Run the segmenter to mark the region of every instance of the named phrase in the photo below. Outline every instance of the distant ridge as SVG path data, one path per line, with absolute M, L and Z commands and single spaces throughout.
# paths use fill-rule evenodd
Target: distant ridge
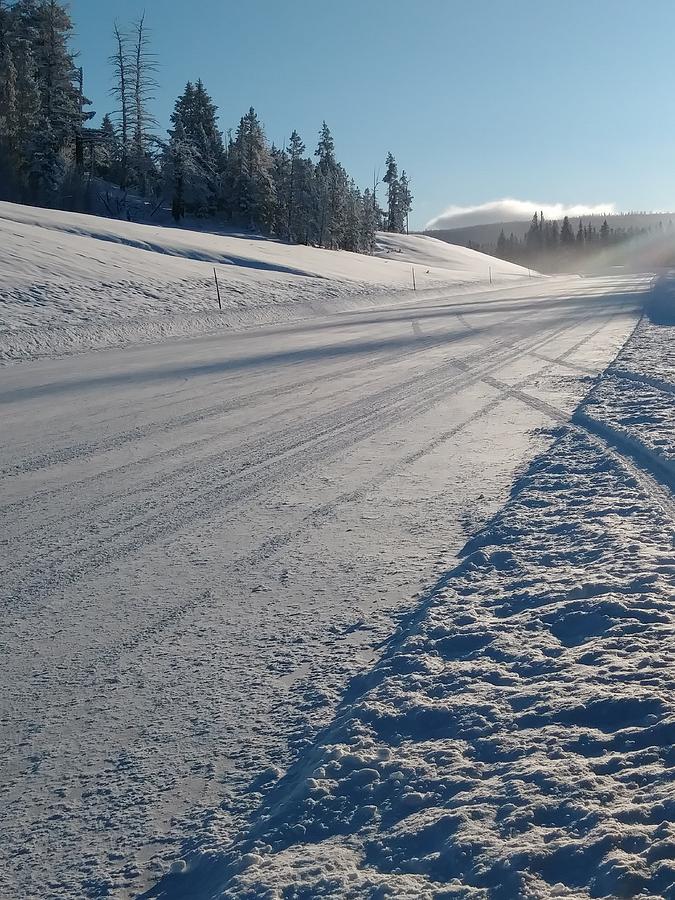
M 427 230 L 422 233 L 454 245 L 465 246 L 469 243 L 473 246 L 494 247 L 502 230 L 507 238 L 512 233 L 521 239 L 526 234 L 530 226 L 530 221 L 513 221 L 474 225 L 449 229 Z M 590 216 L 581 217 L 584 224 L 593 224 L 598 230 L 606 217 L 610 228 L 634 229 L 653 228 L 658 227 L 661 221 L 665 227 L 670 221 L 675 222 L 675 212 L 661 213 L 644 213 L 640 212 Z M 571 219 L 575 232 L 578 222 L 578 216 Z

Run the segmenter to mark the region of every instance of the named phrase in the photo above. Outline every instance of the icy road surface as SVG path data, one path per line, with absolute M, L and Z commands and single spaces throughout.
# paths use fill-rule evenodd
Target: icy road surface
M 261 797 L 255 788 L 276 774 L 331 716 L 350 676 L 373 663 L 380 643 L 422 590 L 507 497 L 512 480 L 552 438 L 544 429 L 570 415 L 635 326 L 647 281 L 568 278 L 526 283 L 517 288 L 317 319 L 299 323 L 0 368 L 2 507 L 0 835 L 0 895 L 14 898 L 135 896 L 178 860 L 187 840 L 226 839 L 241 815 Z

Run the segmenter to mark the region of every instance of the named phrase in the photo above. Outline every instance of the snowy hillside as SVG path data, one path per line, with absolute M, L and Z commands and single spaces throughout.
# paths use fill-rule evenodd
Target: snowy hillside
M 0 358 L 18 358 L 90 346 L 100 346 L 201 331 L 221 326 L 277 321 L 365 305 L 390 303 L 392 296 L 412 291 L 411 264 L 416 266 L 417 291 L 488 284 L 490 271 L 496 283 L 512 282 L 528 275 L 523 268 L 429 238 L 381 235 L 377 257 L 286 244 L 250 236 L 215 234 L 132 223 L 0 202 Z M 224 312 L 218 313 L 213 267 L 217 266 Z

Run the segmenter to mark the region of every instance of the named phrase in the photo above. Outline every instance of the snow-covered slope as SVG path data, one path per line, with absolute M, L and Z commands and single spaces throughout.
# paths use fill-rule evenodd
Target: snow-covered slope
M 126 222 L 0 202 L 0 358 L 17 358 L 90 346 L 104 346 L 134 340 L 201 331 L 218 326 L 270 322 L 367 304 L 391 302 L 392 293 L 410 292 L 412 280 L 411 263 L 420 266 L 416 276 L 418 290 L 488 284 L 490 271 L 495 282 L 514 281 L 528 274 L 523 268 L 426 237 L 382 236 L 378 257 L 285 244 L 251 236 L 214 234 Z M 219 313 L 212 267 L 218 268 L 223 308 Z
M 488 276 L 492 272 L 493 277 L 498 278 L 515 274 L 527 275 L 528 270 L 505 261 L 468 248 L 450 244 L 427 235 L 397 235 L 385 233 L 378 233 L 375 254 L 379 258 L 403 261 L 427 269 L 449 269 L 459 281 L 464 277 Z

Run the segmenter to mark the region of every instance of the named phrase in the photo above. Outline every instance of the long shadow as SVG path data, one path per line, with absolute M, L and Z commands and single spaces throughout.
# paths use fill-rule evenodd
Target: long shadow
M 451 332 L 427 334 L 414 331 L 397 336 L 356 340 L 311 347 L 264 352 L 201 363 L 167 366 L 147 367 L 119 372 L 92 375 L 85 372 L 78 378 L 16 388 L 0 394 L 0 405 L 93 389 L 155 382 L 170 378 L 186 378 L 230 372 L 235 373 L 269 365 L 288 366 L 324 359 L 335 359 L 347 356 L 367 356 L 389 351 L 406 350 L 415 345 L 433 347 L 453 344 L 466 338 L 466 328 Z M 501 303 L 498 311 L 526 313 L 532 311 L 556 313 L 553 322 L 573 315 L 581 308 L 588 309 L 590 303 L 599 316 L 612 311 L 623 314 L 630 305 L 640 308 L 645 298 L 638 292 L 625 292 L 621 294 L 550 299 L 545 301 Z M 412 321 L 427 322 L 447 318 L 459 312 L 469 312 L 474 308 L 483 309 L 482 304 L 476 303 L 450 308 L 445 306 L 402 312 L 359 320 L 358 325 L 372 325 Z M 324 328 L 334 330 L 338 323 L 326 323 L 319 326 L 305 324 L 292 329 L 275 329 L 264 332 L 271 336 L 278 334 L 307 334 Z M 509 327 L 509 323 L 497 322 L 489 325 L 479 324 L 472 328 L 473 335 Z
M 500 299 L 469 301 L 452 300 L 414 305 L 393 305 L 389 307 L 381 307 L 376 311 L 371 309 L 332 313 L 318 321 L 306 320 L 297 323 L 270 328 L 262 327 L 261 331 L 287 334 L 320 332 L 354 324 L 365 325 L 387 324 L 408 321 L 415 319 L 421 322 L 441 318 L 448 318 L 458 314 L 527 312 L 534 311 L 574 312 L 580 309 L 588 310 L 591 305 L 600 314 L 605 314 L 607 309 L 616 307 L 618 312 L 624 312 L 632 306 L 640 310 L 645 302 L 645 291 L 636 290 L 612 294 L 592 294 L 552 297 L 543 295 L 523 300 L 508 300 Z
M 432 335 L 414 332 L 394 337 L 355 341 L 289 350 L 267 352 L 204 363 L 195 363 L 96 375 L 83 375 L 77 379 L 52 382 L 33 386 L 17 388 L 0 394 L 0 404 L 7 404 L 18 401 L 84 390 L 140 383 L 150 383 L 170 378 L 186 378 L 228 372 L 240 372 L 269 365 L 286 366 L 320 360 L 344 357 L 372 356 L 387 351 L 406 350 L 415 345 L 431 347 L 451 344 L 466 338 L 466 330 L 462 328 L 453 333 L 445 333 Z
M 221 255 L 216 252 L 201 251 L 196 248 L 189 248 L 171 247 L 156 243 L 152 239 L 144 240 L 136 240 L 130 237 L 121 237 L 100 232 L 94 232 L 84 235 L 78 230 L 58 229 L 63 233 L 87 237 L 103 242 L 116 244 L 138 250 L 171 257 L 206 262 L 224 267 L 235 266 L 257 270 L 275 272 L 302 277 L 315 278 L 320 281 L 325 280 L 324 276 L 308 272 L 297 268 L 250 258 L 228 254 Z
M 250 836 L 254 835 L 256 818 L 262 821 L 272 819 L 297 782 L 308 769 L 308 755 L 312 755 L 309 768 L 317 764 L 317 757 L 323 747 L 332 742 L 335 728 L 358 700 L 379 683 L 387 674 L 389 660 L 408 637 L 416 632 L 432 607 L 447 588 L 467 566 L 468 557 L 479 545 L 483 535 L 489 535 L 504 514 L 504 510 L 517 496 L 529 480 L 538 463 L 537 457 L 512 485 L 508 497 L 503 505 L 464 546 L 457 554 L 458 563 L 438 577 L 435 583 L 427 589 L 412 608 L 400 616 L 395 631 L 379 645 L 380 657 L 368 671 L 352 677 L 329 723 L 317 733 L 311 745 L 291 765 L 284 776 L 264 797 L 245 827 L 245 836 L 234 840 L 240 851 L 249 847 Z M 229 881 L 237 872 L 239 856 L 224 848 L 222 855 L 201 856 L 198 844 L 189 839 L 183 841 L 182 856 L 189 861 L 185 871 L 167 873 L 151 888 L 136 900 L 211 900 L 226 888 Z M 551 433 L 558 439 L 567 429 L 557 429 Z M 204 822 L 211 816 L 207 812 Z

